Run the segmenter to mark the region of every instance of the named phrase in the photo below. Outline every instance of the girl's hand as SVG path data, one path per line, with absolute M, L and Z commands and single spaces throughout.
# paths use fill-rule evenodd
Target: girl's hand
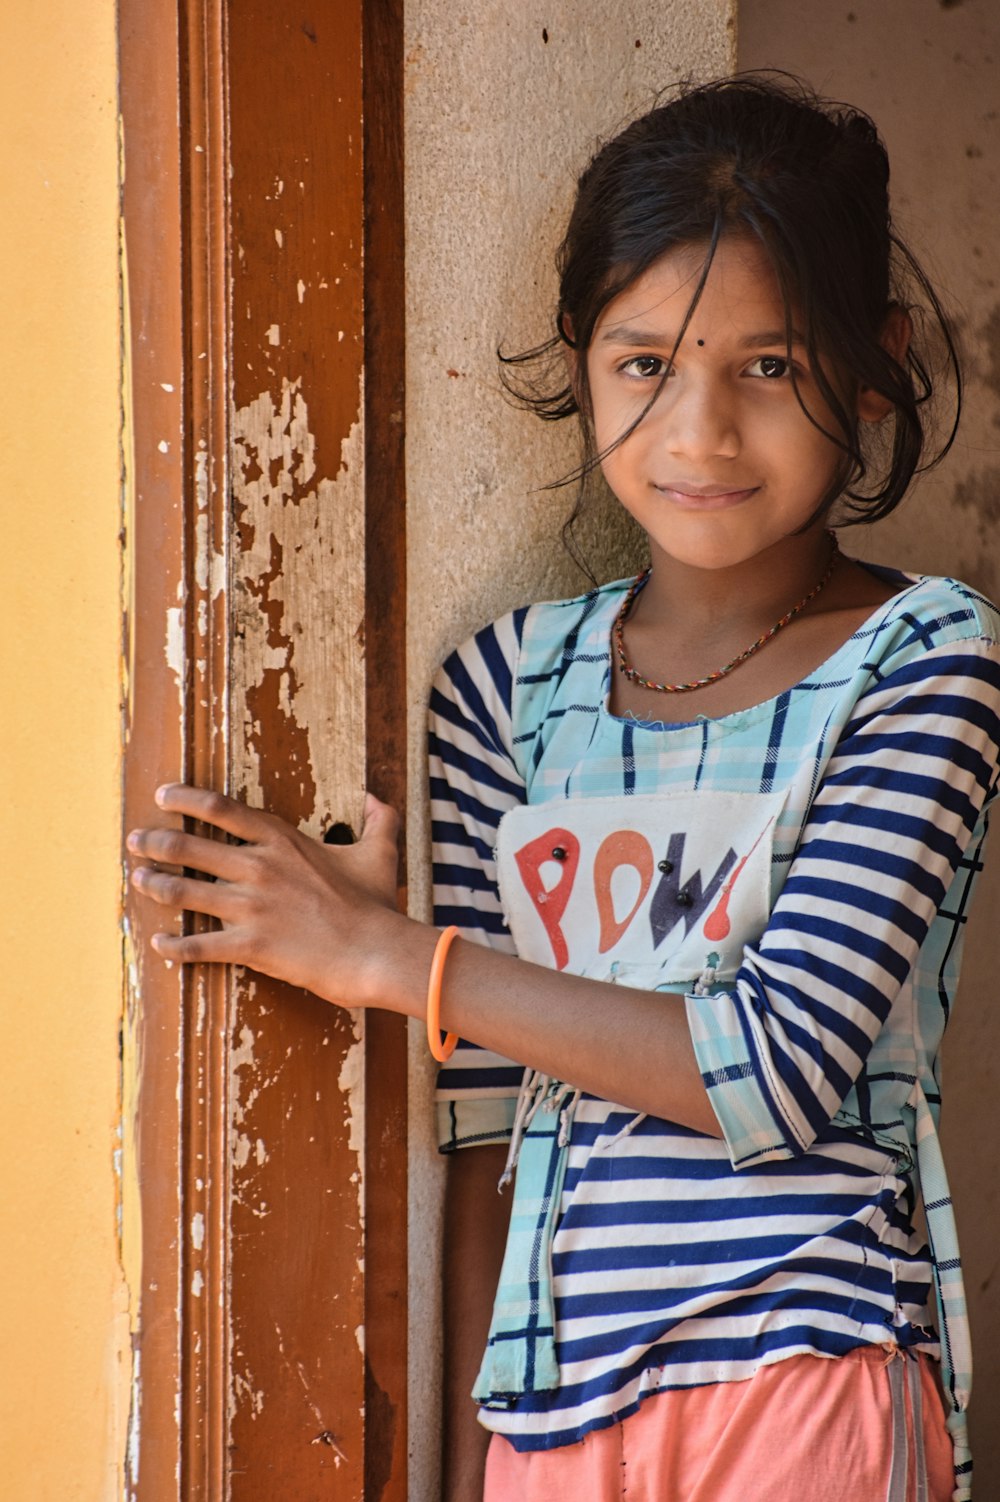
M 217 793 L 173 783 L 157 790 L 156 801 L 166 813 L 190 817 L 237 838 L 239 845 L 165 828 L 132 830 L 126 841 L 129 851 L 153 864 L 134 867 L 130 881 L 140 892 L 164 906 L 205 914 L 218 920 L 218 930 L 181 936 L 158 933 L 151 938 L 154 949 L 167 960 L 242 964 L 348 1006 L 364 1005 L 369 995 L 373 959 L 378 955 L 378 931 L 387 911 L 395 914 L 398 818 L 392 808 L 367 795 L 362 837 L 352 846 L 327 846 L 301 833 L 282 820 Z M 160 870 L 163 863 L 204 873 L 197 879 Z

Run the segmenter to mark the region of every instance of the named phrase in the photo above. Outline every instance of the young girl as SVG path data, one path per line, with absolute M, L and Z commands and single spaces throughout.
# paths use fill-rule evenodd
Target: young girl
M 924 452 L 921 409 L 931 385 L 908 308 L 922 302 L 954 365 L 954 350 L 932 289 L 889 226 L 886 153 L 867 118 L 765 80 L 743 77 L 683 92 L 604 146 L 584 174 L 560 259 L 558 339 L 513 363 L 543 417 L 581 416 L 586 456 L 648 535 L 651 570 L 567 601 L 524 607 L 486 628 L 447 661 L 432 691 L 431 770 L 439 931 L 395 913 L 395 815 L 372 798 L 357 846 L 329 848 L 220 795 L 174 785 L 158 791 L 159 805 L 240 838 L 240 847 L 166 829 L 134 832 L 135 884 L 156 900 L 215 916 L 217 932 L 153 940 L 168 958 L 248 963 L 334 1001 L 426 1017 L 434 1052 L 450 1054 L 439 1078 L 443 1147 L 454 1152 L 447 1217 L 446 1495 L 448 1500 L 758 1502 L 969 1498 L 971 1475 L 962 1419 L 969 1383 L 968 1335 L 951 1211 L 938 1145 L 937 1053 L 957 981 L 962 934 L 999 767 L 1000 621 L 992 606 L 960 583 L 866 568 L 841 554 L 830 521 L 878 518 L 898 505 Z M 211 883 L 159 872 L 164 860 L 205 872 Z M 493 1187 L 513 1174 L 513 1208 Z M 913 1224 L 921 1190 L 927 1234 Z

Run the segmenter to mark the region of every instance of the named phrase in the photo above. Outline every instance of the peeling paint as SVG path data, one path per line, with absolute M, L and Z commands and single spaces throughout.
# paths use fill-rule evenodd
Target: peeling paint
M 344 1098 L 349 1146 L 352 1152 L 358 1153 L 360 1162 L 364 1147 L 364 1064 L 365 1060 L 364 1041 L 364 1012 L 358 1011 L 350 1014 L 355 1041 L 346 1051 L 338 1077 L 338 1086 Z
M 175 676 L 179 691 L 183 691 L 185 654 L 184 645 L 184 625 L 182 607 L 168 607 L 165 653 L 168 666 Z
M 264 1392 L 254 1387 L 252 1373 L 242 1374 L 234 1371 L 233 1376 L 233 1387 L 236 1403 L 244 1402 L 248 1405 L 251 1413 L 254 1418 L 258 1417 L 263 1410 L 265 1398 Z
M 200 509 L 195 524 L 195 580 L 199 589 L 203 591 L 214 601 L 225 586 L 226 578 L 226 560 L 224 552 L 211 548 L 209 532 L 210 520 L 207 510 Z
M 365 776 L 364 647 L 357 630 L 364 619 L 363 391 L 359 377 L 355 420 L 333 442 L 311 416 L 302 377 L 288 375 L 232 413 L 232 492 L 235 527 L 230 549 L 233 670 L 232 788 L 250 802 L 270 807 L 317 836 L 332 818 L 360 827 Z M 258 1221 L 287 1214 L 286 1188 L 277 1176 L 281 1127 L 291 1119 L 296 1140 L 319 1166 L 336 1142 L 338 1203 L 349 1244 L 343 1251 L 345 1305 L 328 1305 L 340 1344 L 356 1362 L 352 1332 L 364 1312 L 353 1268 L 356 1228 L 363 1225 L 364 1053 L 362 1021 L 351 1017 L 316 1029 L 315 1044 L 330 1048 L 304 1099 L 289 1100 L 280 1082 L 299 1068 L 299 1045 L 275 1046 L 270 1030 L 255 1011 L 251 1026 L 243 1025 L 232 1051 L 229 1100 L 235 1227 L 253 1237 Z M 300 1363 L 291 1341 L 279 1344 L 281 1359 L 310 1406 L 324 1469 L 342 1465 L 348 1445 L 340 1417 L 320 1411 L 328 1402 L 329 1374 Z M 247 1368 L 248 1360 L 264 1373 L 257 1335 L 241 1362 L 245 1380 L 234 1389 L 230 1433 L 237 1433 L 236 1415 L 253 1402 L 257 1385 Z M 263 349 L 293 346 L 289 314 L 258 339 Z M 298 303 L 317 283 L 312 273 L 298 283 Z M 273 1085 L 276 1098 L 255 1110 L 257 1097 Z M 242 1316 L 234 1310 L 233 1346 L 239 1347 Z M 315 1189 L 329 1215 L 329 1183 Z M 339 1154 L 350 1153 L 341 1180 Z M 266 1366 L 268 1393 L 273 1385 L 272 1366 Z
M 357 420 L 341 443 L 333 476 L 322 472 L 331 456 L 319 454 L 300 380 L 283 380 L 278 400 L 268 390 L 233 414 L 233 483 L 241 543 L 234 551 L 234 678 L 245 685 L 243 766 L 233 769 L 251 800 L 279 807 L 317 834 L 331 812 L 357 827 L 361 817 L 364 783 L 364 701 L 363 646 L 354 635 L 364 616 L 363 559 L 364 552 L 362 391 L 359 384 Z M 260 756 L 263 723 L 281 738 L 283 761 L 269 772 L 276 785 L 261 785 Z
M 202 439 L 195 455 L 195 487 L 197 503 L 199 511 L 204 511 L 208 508 L 209 492 L 208 461 L 208 454 L 206 442 Z
M 130 1489 L 134 1490 L 139 1485 L 142 1389 L 140 1376 L 141 1368 L 141 1354 L 137 1340 L 133 1344 L 132 1361 L 131 1396 L 127 1442 L 127 1481 Z
M 258 1092 L 252 1087 L 244 1100 L 240 1072 L 245 1069 L 253 1070 L 255 1066 L 254 1049 L 255 1038 L 251 1029 L 244 1024 L 240 1033 L 239 1043 L 231 1048 L 229 1058 L 230 1142 L 231 1161 L 236 1168 L 243 1168 L 249 1160 L 251 1145 L 249 1137 L 240 1130 L 246 1109 L 249 1109 Z

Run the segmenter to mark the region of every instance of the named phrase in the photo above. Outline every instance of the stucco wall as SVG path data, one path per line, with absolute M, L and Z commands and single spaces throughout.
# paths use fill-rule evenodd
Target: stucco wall
M 958 575 L 997 599 L 1000 594 L 1000 551 L 995 530 L 1000 511 L 1000 264 L 1000 8 L 981 0 L 859 0 L 836 6 L 811 0 L 740 0 L 739 67 L 776 66 L 804 75 L 821 92 L 856 103 L 873 115 L 886 141 L 892 166 L 892 196 L 897 224 L 950 302 L 965 346 L 968 381 L 966 410 L 958 442 L 939 470 L 923 478 L 898 513 L 865 536 L 865 528 L 846 535 L 845 546 L 859 555 L 926 572 Z M 1000 1079 L 1000 1021 L 994 999 L 999 953 L 996 918 L 1000 897 L 1000 844 L 995 834 L 969 930 L 962 985 L 945 1052 L 943 1130 L 961 1236 L 974 1337 L 976 1374 L 971 1419 L 978 1497 L 1000 1497 L 1000 1312 L 995 1287 L 1000 1199 L 1000 1177 L 993 1109 Z
M 575 593 L 586 582 L 562 551 L 558 533 L 572 502 L 571 492 L 538 489 L 574 467 L 575 435 L 511 409 L 500 396 L 494 350 L 530 346 L 549 336 L 555 292 L 553 256 L 579 172 L 598 140 L 653 103 L 655 94 L 680 76 L 714 77 L 732 65 L 733 34 L 730 0 L 527 0 L 514 6 L 499 0 L 461 7 L 451 0 L 414 0 L 406 6 L 407 383 L 409 624 L 411 759 L 410 879 L 414 913 L 427 914 L 423 720 L 429 676 L 444 654 L 480 624 L 517 603 Z M 412 1084 L 411 1258 L 412 1272 L 411 1406 L 412 1497 L 419 1502 L 433 1495 L 437 1414 L 427 1374 L 437 1360 L 437 1260 L 440 1166 L 435 1158 L 428 1100 L 432 1075 L 423 1042 L 415 1042 Z M 627 570 L 630 542 L 611 509 L 598 513 L 588 532 L 594 571 L 611 578 Z
M 0 865 L 3 1045 L 0 1051 L 0 1141 L 4 1143 L 0 1225 L 0 1431 L 4 1436 L 3 1496 L 42 1502 L 97 1502 L 119 1496 L 127 1396 L 127 1320 L 117 1258 L 115 1156 L 118 1143 L 118 1028 L 121 1006 L 118 894 L 119 398 L 115 0 L 48 0 L 41 6 L 6 6 L 0 26 L 0 138 L 3 142 L 4 213 L 0 219 L 0 325 L 4 332 L 4 439 L 0 449 L 3 537 L 0 596 L 3 600 L 2 861 Z

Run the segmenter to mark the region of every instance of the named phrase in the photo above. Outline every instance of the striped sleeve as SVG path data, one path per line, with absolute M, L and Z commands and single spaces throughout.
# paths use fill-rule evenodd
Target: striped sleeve
M 948 921 L 947 892 L 970 843 L 981 836 L 984 809 L 996 790 L 1000 729 L 1000 649 L 992 641 L 974 640 L 934 648 L 900 665 L 861 697 L 841 736 L 811 808 L 797 854 L 757 949 L 748 949 L 732 989 L 713 995 L 687 997 L 688 1017 L 699 1065 L 735 1168 L 802 1155 L 831 1120 L 854 1084 L 937 915 Z
M 497 885 L 495 850 L 498 824 L 505 811 L 525 801 L 525 788 L 513 756 L 511 714 L 514 677 L 526 611 L 520 610 L 486 627 L 447 659 L 432 683 L 429 723 L 429 767 L 432 834 L 434 921 L 439 926 L 456 925 L 464 938 L 509 953 L 516 952 L 504 918 Z M 445 1153 L 466 1146 L 509 1139 L 523 1068 L 489 1051 L 461 1040 L 450 1060 L 439 1071 L 436 1095 L 439 1145 Z

